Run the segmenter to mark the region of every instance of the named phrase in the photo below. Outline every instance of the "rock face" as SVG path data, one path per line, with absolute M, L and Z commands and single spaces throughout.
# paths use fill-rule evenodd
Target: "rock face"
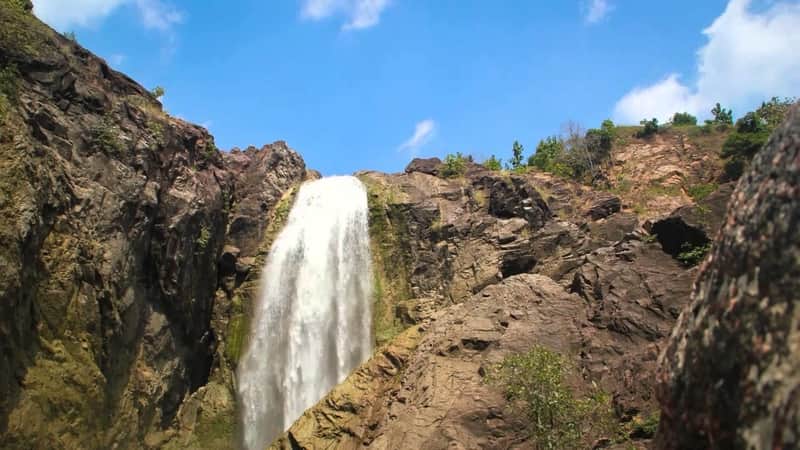
M 302 171 L 304 163 L 301 157 L 287 146 L 285 142 L 280 141 L 259 150 L 252 146 L 243 151 L 236 149 L 223 155 L 225 168 L 236 174 L 235 179 L 237 187 L 232 199 L 236 206 L 232 212 L 228 233 L 228 241 L 242 251 L 242 257 L 253 256 L 260 246 L 269 216 L 268 212 L 280 199 L 287 188 L 287 180 L 294 182 L 303 177 Z
M 207 385 L 217 371 L 228 364 L 220 351 L 226 318 L 215 293 L 223 278 L 217 264 L 224 253 L 223 272 L 253 254 L 267 227 L 264 219 L 285 192 L 305 176 L 304 162 L 282 143 L 223 156 L 206 130 L 167 115 L 150 93 L 78 45 L 40 23 L 18 2 L 1 1 L 0 12 L 0 65 L 4 73 L 0 104 L 0 280 L 0 448 L 134 448 L 164 446 L 187 399 L 200 394 L 213 406 L 220 393 Z
M 636 214 L 620 211 L 620 198 L 540 173 L 507 176 L 469 163 L 464 177 L 447 179 L 417 171 L 396 175 L 367 172 L 359 174 L 370 192 L 371 225 L 379 295 L 376 310 L 379 337 L 389 323 L 395 329 L 376 356 L 302 417 L 273 447 L 285 448 L 531 448 L 524 422 L 510 410 L 501 392 L 484 381 L 485 370 L 511 353 L 525 352 L 537 344 L 565 355 L 575 367 L 576 391 L 589 391 L 595 386 L 612 395 L 616 420 L 626 445 L 644 446 L 654 430 L 642 430 L 635 425 L 657 417 L 653 386 L 657 357 L 679 314 L 688 301 L 693 274 L 662 249 L 660 243 L 641 228 Z
M 694 189 L 715 184 L 722 177 L 719 152 L 728 132 L 718 131 L 707 133 L 681 127 L 668 128 L 649 138 L 643 139 L 636 136 L 638 129 L 630 127 L 619 127 L 616 131 L 617 139 L 624 141 L 621 145 L 617 144 L 611 154 L 611 167 L 605 172 L 611 188 L 621 198 L 623 209 L 632 209 L 645 221 L 658 219 L 668 215 L 677 209 L 695 203 L 692 193 Z
M 414 448 L 436 449 L 459 448 L 479 449 L 530 448 L 521 419 L 504 409 L 506 402 L 502 394 L 484 382 L 482 374 L 485 368 L 500 361 L 508 353 L 526 351 L 532 342 L 539 342 L 565 352 L 580 346 L 580 323 L 586 320 L 582 313 L 583 303 L 548 278 L 540 275 L 523 274 L 514 276 L 487 288 L 463 303 L 449 307 L 430 316 L 422 326 L 416 327 L 403 334 L 398 341 L 405 344 L 390 346 L 371 360 L 352 377 L 354 385 L 342 384 L 316 408 L 306 413 L 274 448 L 359 448 L 363 446 L 379 449 Z M 363 379 L 364 371 L 376 371 L 380 366 L 385 369 L 372 378 Z
M 682 206 L 674 211 L 669 215 L 654 222 L 646 225 L 650 232 L 657 237 L 665 252 L 676 256 L 687 247 L 696 247 L 706 245 L 715 237 L 721 227 L 734 186 L 734 183 L 725 183 L 707 197 L 693 205 Z
M 691 304 L 683 313 L 662 357 L 658 393 L 662 411 L 657 447 L 663 449 L 706 448 L 796 448 L 800 442 L 800 403 L 796 400 L 800 381 L 800 359 L 798 349 L 800 322 L 798 303 L 800 288 L 800 203 L 800 115 L 795 107 L 787 122 L 775 132 L 766 147 L 756 156 L 750 169 L 737 186 L 720 235 L 696 282 Z
M 370 193 L 370 222 L 379 296 L 375 310 L 379 343 L 389 338 L 403 327 L 418 321 L 430 312 L 460 300 L 505 277 L 530 271 L 536 262 L 531 251 L 531 234 L 540 229 L 551 216 L 550 210 L 532 185 L 521 177 L 504 177 L 476 166 L 466 179 L 445 179 L 418 172 L 394 175 L 371 172 L 358 174 Z

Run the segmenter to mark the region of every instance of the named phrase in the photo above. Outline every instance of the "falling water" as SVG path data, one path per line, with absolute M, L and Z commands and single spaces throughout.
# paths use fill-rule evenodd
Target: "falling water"
M 298 194 L 285 227 L 272 246 L 261 278 L 261 295 L 253 316 L 249 345 L 238 366 L 238 387 L 242 408 L 244 443 L 247 450 L 262 450 L 266 446 L 369 356 L 371 352 L 371 271 L 369 250 L 366 191 L 360 181 L 353 177 L 330 177 L 304 184 Z

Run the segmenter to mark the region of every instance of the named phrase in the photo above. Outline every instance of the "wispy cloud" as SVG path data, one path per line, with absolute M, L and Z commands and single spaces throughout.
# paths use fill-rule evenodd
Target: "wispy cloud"
M 696 83 L 689 85 L 682 83 L 678 74 L 671 74 L 654 84 L 633 89 L 616 103 L 614 116 L 616 120 L 630 123 L 634 123 L 646 117 L 656 117 L 664 121 L 676 112 L 689 112 L 696 115 L 707 116 L 712 105 L 717 102 L 736 109 L 750 107 L 762 100 L 775 96 L 796 96 L 800 89 L 800 60 L 795 53 L 800 46 L 800 3 L 784 1 L 771 3 L 766 9 L 761 8 L 756 12 L 750 10 L 752 0 L 730 0 L 724 12 L 703 32 L 708 38 L 708 42 L 698 52 Z
M 111 66 L 118 67 L 123 64 L 126 58 L 126 55 L 117 53 L 113 54 L 108 57 L 108 62 Z
M 337 15 L 341 15 L 346 17 L 347 21 L 343 24 L 342 29 L 347 30 L 357 30 L 369 28 L 378 24 L 382 13 L 390 4 L 390 0 L 303 0 L 301 11 L 301 16 L 306 19 L 318 21 Z
M 63 31 L 73 27 L 87 27 L 98 23 L 120 7 L 126 5 L 133 5 L 136 9 L 143 25 L 147 28 L 168 31 L 175 25 L 183 22 L 183 13 L 173 6 L 160 0 L 70 0 L 67 6 L 63 0 L 33 0 L 35 15 L 55 28 Z
M 158 0 L 136 0 L 137 7 L 141 16 L 142 21 L 145 27 L 162 31 L 169 31 L 174 25 L 182 23 L 184 18 L 184 14 L 173 6 L 162 2 Z
M 426 119 L 416 124 L 414 134 L 397 149 L 400 151 L 406 151 L 410 152 L 412 156 L 416 155 L 420 147 L 429 141 L 435 133 L 436 127 L 434 120 L 430 119 Z
M 609 0 L 589 0 L 589 3 L 584 3 L 583 8 L 585 12 L 584 18 L 587 24 L 591 24 L 598 23 L 608 16 L 615 7 L 607 1 Z

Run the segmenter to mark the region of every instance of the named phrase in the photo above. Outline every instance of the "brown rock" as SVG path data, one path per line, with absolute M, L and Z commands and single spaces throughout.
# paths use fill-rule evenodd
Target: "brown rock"
M 409 163 L 405 169 L 405 173 L 409 173 L 418 172 L 434 176 L 438 176 L 443 162 L 437 157 L 424 159 L 422 158 L 415 158 Z
M 621 210 L 621 201 L 619 197 L 608 195 L 604 195 L 595 201 L 590 208 L 586 211 L 585 215 L 589 216 L 593 220 L 597 220 L 605 218 Z
M 365 445 L 377 449 L 411 448 L 444 449 L 460 446 L 478 449 L 529 448 L 524 423 L 507 409 L 503 394 L 482 379 L 482 368 L 500 361 L 508 353 L 527 351 L 533 341 L 565 353 L 579 344 L 583 303 L 546 277 L 524 273 L 487 288 L 464 303 L 450 307 L 435 314 L 412 353 L 406 353 L 392 372 L 394 383 L 384 395 L 379 393 L 386 388 L 384 378 L 365 383 L 361 374 L 385 356 L 380 353 L 335 390 L 318 408 L 306 413 L 276 445 L 280 448 L 289 448 L 289 441 L 297 448 L 355 448 Z M 345 408 L 339 398 L 345 391 L 351 399 L 380 399 L 371 403 Z M 338 417 L 332 424 L 328 417 Z

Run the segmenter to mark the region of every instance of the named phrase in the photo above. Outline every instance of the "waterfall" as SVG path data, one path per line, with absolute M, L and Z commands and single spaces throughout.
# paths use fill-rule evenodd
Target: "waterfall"
M 242 414 L 244 444 L 247 450 L 262 450 L 283 431 L 370 356 L 372 349 L 371 322 L 371 267 L 369 250 L 367 194 L 362 183 L 354 177 L 330 177 L 304 184 L 300 189 L 285 226 L 273 244 L 261 277 L 261 292 L 252 318 L 249 344 L 239 363 L 237 381 Z

